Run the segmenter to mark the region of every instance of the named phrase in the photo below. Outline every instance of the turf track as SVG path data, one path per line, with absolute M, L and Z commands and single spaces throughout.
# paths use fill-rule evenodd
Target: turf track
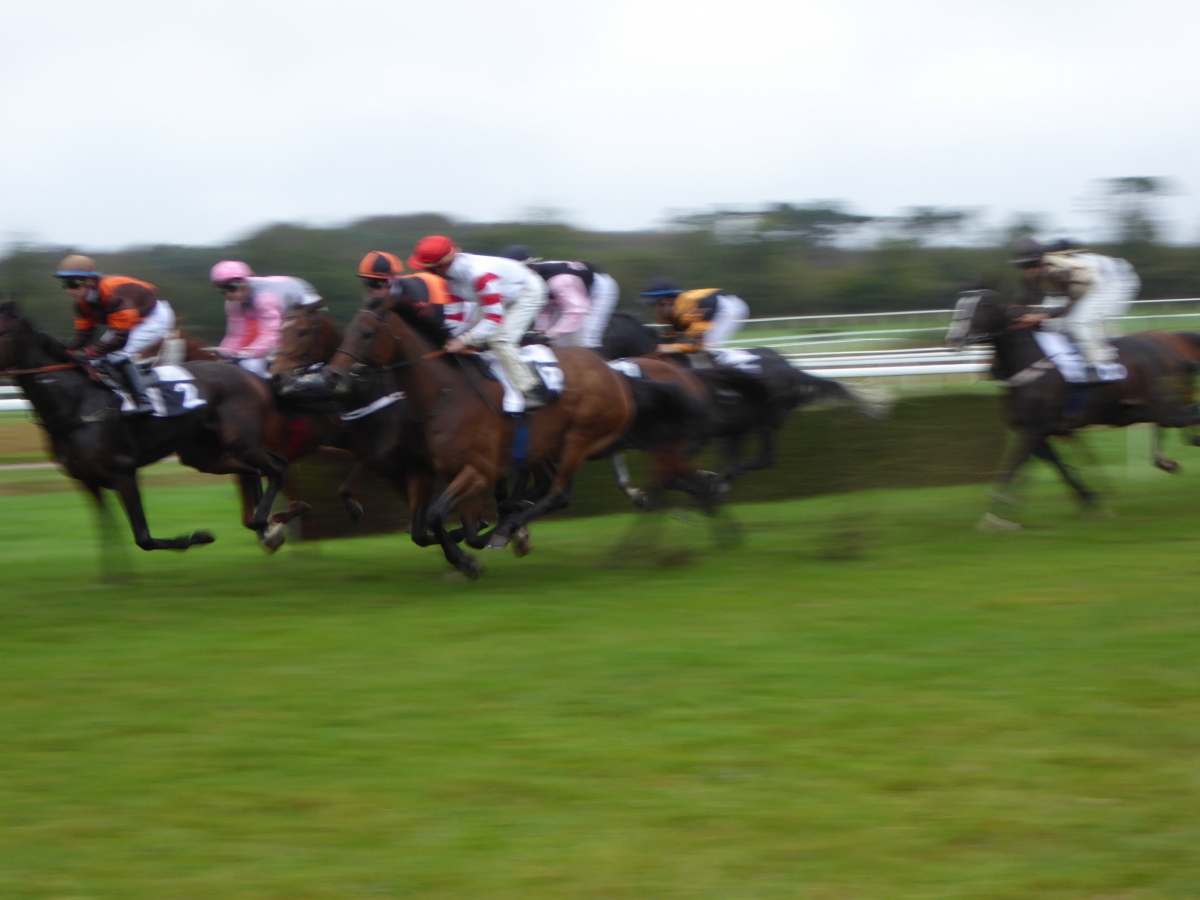
M 219 542 L 181 554 L 131 554 L 135 583 L 97 586 L 90 518 L 74 492 L 0 497 L 0 711 L 0 898 L 631 898 L 664 897 L 960 898 L 1194 897 L 1200 894 L 1200 673 L 1200 451 L 1177 479 L 1143 468 L 1126 481 L 1118 438 L 1104 439 L 1115 520 L 1080 521 L 1054 485 L 1034 484 L 1022 534 L 983 535 L 972 530 L 984 493 L 977 487 L 867 493 L 738 508 L 745 546 L 716 552 L 690 515 L 632 524 L 632 515 L 540 524 L 528 559 L 492 554 L 484 580 L 474 585 L 447 578 L 439 556 L 388 537 L 310 544 L 266 559 L 236 526 L 230 486 L 151 488 L 147 505 L 159 534 L 211 526 Z

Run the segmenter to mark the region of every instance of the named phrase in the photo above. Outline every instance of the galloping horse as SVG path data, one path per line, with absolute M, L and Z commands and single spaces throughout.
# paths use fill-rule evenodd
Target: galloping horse
M 1200 423 L 1200 411 L 1179 393 L 1180 385 L 1189 382 L 1194 365 L 1152 335 L 1129 335 L 1112 341 L 1128 374 L 1124 380 L 1088 386 L 1069 383 L 1042 350 L 1031 329 L 1016 323 L 1027 307 L 1005 304 L 994 291 L 972 291 L 959 296 L 945 340 L 948 345 L 958 350 L 974 344 L 991 344 L 995 350 L 992 374 L 1009 385 L 1008 419 L 1018 438 L 1004 465 L 995 501 L 1012 503 L 1008 491 L 1021 467 L 1032 455 L 1053 464 L 1084 507 L 1095 507 L 1098 498 L 1059 456 L 1048 440 L 1051 436 L 1066 436 L 1086 425 L 1107 425 L 1119 427 L 1148 422 L 1171 428 L 1183 428 Z M 1018 527 L 988 511 L 980 526 Z
M 469 546 L 504 547 L 515 537 L 519 547 L 527 541 L 526 525 L 536 518 L 568 505 L 571 481 L 582 462 L 614 446 L 635 418 L 634 402 L 628 383 L 596 354 L 583 348 L 564 348 L 555 352 L 565 381 L 560 399 L 528 415 L 528 434 L 518 434 L 513 419 L 501 412 L 502 386 L 485 378 L 477 361 L 442 352 L 443 332 L 405 304 L 360 310 L 327 370 L 340 382 L 350 375 L 392 369 L 406 396 L 409 412 L 422 429 L 432 470 L 449 484 L 429 509 L 428 524 L 449 562 L 472 579 L 481 574 L 479 563 L 459 548 L 445 527 L 445 517 L 457 508 Z M 510 470 L 548 465 L 556 466 L 548 492 L 529 507 L 507 516 L 490 534 L 478 535 L 483 496 Z M 514 444 L 525 443 L 523 462 L 514 458 Z
M 766 346 L 748 350 L 758 359 L 759 372 L 747 372 L 725 366 L 695 367 L 690 370 L 707 388 L 713 413 L 711 436 L 722 442 L 724 459 L 720 478 L 725 485 L 747 472 L 774 467 L 776 439 L 789 414 L 798 407 L 816 403 L 851 403 L 872 417 L 886 416 L 891 404 L 881 393 L 812 375 L 797 369 L 775 350 Z M 659 335 L 626 311 L 613 314 L 603 340 L 603 352 L 609 359 L 657 355 Z M 758 452 L 753 458 L 742 460 L 742 449 L 746 438 L 753 433 L 758 439 Z M 671 355 L 672 360 L 682 363 L 683 357 Z
M 264 432 L 277 418 L 269 388 L 257 378 L 233 366 L 212 362 L 187 363 L 183 366 L 194 378 L 193 386 L 204 403 L 176 418 L 124 418 L 119 395 L 95 382 L 69 359 L 61 342 L 37 330 L 19 312 L 13 302 L 0 305 L 0 374 L 12 374 L 37 412 L 51 440 L 55 456 L 68 473 L 86 486 L 104 515 L 103 487 L 116 491 L 121 498 L 138 546 L 145 550 L 181 549 L 215 540 L 204 530 L 170 539 L 152 538 L 145 516 L 137 481 L 137 469 L 175 453 L 184 464 L 206 473 L 238 475 L 256 487 L 256 504 L 247 524 L 265 542 L 269 512 L 283 480 L 287 461 L 264 446 Z M 267 489 L 263 491 L 261 478 L 267 478 Z

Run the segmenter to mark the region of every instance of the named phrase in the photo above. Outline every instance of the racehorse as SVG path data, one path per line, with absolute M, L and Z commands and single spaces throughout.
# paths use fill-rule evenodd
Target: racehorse
M 724 460 L 720 476 L 726 485 L 745 473 L 775 466 L 776 439 L 789 414 L 796 408 L 816 403 L 849 403 L 875 418 L 886 415 L 892 402 L 879 392 L 812 375 L 797 369 L 775 350 L 764 346 L 748 350 L 757 360 L 758 372 L 748 372 L 722 365 L 693 367 L 689 370 L 707 387 L 714 415 L 711 435 L 722 442 Z M 603 338 L 603 354 L 612 359 L 656 354 L 661 336 L 627 312 L 615 312 Z M 753 458 L 742 460 L 744 440 L 752 433 L 758 437 L 758 452 Z M 686 356 L 673 353 L 670 358 L 683 365 Z
M 1191 361 L 1200 370 L 1200 334 L 1189 332 L 1138 332 L 1139 336 L 1158 341 L 1183 358 Z M 1179 471 L 1179 464 L 1174 460 L 1161 454 L 1161 448 L 1165 435 L 1164 429 L 1157 425 L 1152 432 L 1151 456 L 1153 465 L 1167 472 L 1173 473 Z M 1200 435 L 1190 431 L 1185 438 L 1193 446 L 1200 446 Z M 1186 385 L 1189 393 L 1191 385 Z
M 264 446 L 264 432 L 277 416 L 269 389 L 256 377 L 233 366 L 212 362 L 187 363 L 183 366 L 195 379 L 190 383 L 203 403 L 179 416 L 124 418 L 119 395 L 93 380 L 69 357 L 60 341 L 34 328 L 12 302 L 0 304 L 0 374 L 12 374 L 39 416 L 60 465 L 89 490 L 103 516 L 107 514 L 102 488 L 117 491 L 123 503 L 138 546 L 145 550 L 169 549 L 180 550 L 215 540 L 209 532 L 199 531 L 169 539 L 152 538 L 143 507 L 137 480 L 137 469 L 175 453 L 182 463 L 205 473 L 237 475 L 256 487 L 255 506 L 246 523 L 265 543 L 270 510 L 284 477 L 288 462 Z
M 1194 404 L 1185 404 L 1178 387 L 1189 382 L 1194 366 L 1158 338 L 1144 334 L 1116 338 L 1113 342 L 1127 374 L 1123 380 L 1087 386 L 1067 382 L 1036 340 L 1032 329 L 1017 323 L 1028 308 L 1017 304 L 1005 304 L 995 291 L 965 292 L 957 301 L 945 341 L 950 347 L 961 350 L 969 345 L 990 344 L 996 349 L 991 374 L 1008 384 L 1007 412 L 1010 426 L 1018 435 L 1004 465 L 995 502 L 1013 503 L 1009 490 L 1019 470 L 1032 455 L 1051 463 L 1085 508 L 1096 507 L 1097 497 L 1082 481 L 1076 471 L 1061 459 L 1049 441 L 1050 436 L 1067 436 L 1088 424 L 1122 427 L 1147 421 L 1166 428 L 1184 428 L 1200 423 L 1200 412 Z M 988 510 L 980 527 L 1019 527 Z
M 336 382 L 386 369 L 394 371 L 414 420 L 421 426 L 432 471 L 449 483 L 429 509 L 428 523 L 448 562 L 472 579 L 482 571 L 478 562 L 459 548 L 445 527 L 445 517 L 457 508 L 463 523 L 465 539 L 471 547 L 505 547 L 515 536 L 519 546 L 528 541 L 526 527 L 534 519 L 568 505 L 572 479 L 582 462 L 609 449 L 621 438 L 635 417 L 634 401 L 626 379 L 608 367 L 598 355 L 583 348 L 563 348 L 555 351 L 565 384 L 559 399 L 525 416 L 527 432 L 519 432 L 513 418 L 501 412 L 502 387 L 486 378 L 478 361 L 439 350 L 446 337 L 439 326 L 424 319 L 407 303 L 361 309 L 347 330 L 344 340 L 327 369 Z M 555 466 L 548 490 L 534 504 L 506 516 L 489 534 L 478 534 L 483 497 L 510 470 L 534 469 L 546 465 Z

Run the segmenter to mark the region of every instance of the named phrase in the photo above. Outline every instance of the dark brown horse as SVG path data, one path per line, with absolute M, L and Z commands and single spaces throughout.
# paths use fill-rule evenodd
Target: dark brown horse
M 237 475 L 253 484 L 256 503 L 247 525 L 265 541 L 271 506 L 281 486 L 288 462 L 265 446 L 264 433 L 278 417 L 268 387 L 258 378 L 233 366 L 212 362 L 185 363 L 194 380 L 194 388 L 205 403 L 185 414 L 169 418 L 124 418 L 118 394 L 96 382 L 70 361 L 60 341 L 35 329 L 19 312 L 14 303 L 0 304 L 0 369 L 13 374 L 49 436 L 56 458 L 68 473 L 86 486 L 104 516 L 104 487 L 116 491 L 121 498 L 138 546 L 145 550 L 180 549 L 213 542 L 213 536 L 203 530 L 165 540 L 152 537 L 145 516 L 137 481 L 137 469 L 175 453 L 182 463 L 205 473 Z
M 342 345 L 328 368 L 336 379 L 391 368 L 406 396 L 409 412 L 422 429 L 432 470 L 449 484 L 429 509 L 429 526 L 450 563 L 473 579 L 481 573 L 479 563 L 457 546 L 446 528 L 445 518 L 456 509 L 463 522 L 466 541 L 472 546 L 504 547 L 515 537 L 519 543 L 527 540 L 525 528 L 532 520 L 568 505 L 571 481 L 582 462 L 614 446 L 634 419 L 634 401 L 628 383 L 595 353 L 576 347 L 555 351 L 565 380 L 561 399 L 528 415 L 528 436 L 516 435 L 513 418 L 502 413 L 502 386 L 486 378 L 477 361 L 440 351 L 444 336 L 403 304 L 392 308 L 360 310 L 348 329 Z M 508 516 L 487 536 L 478 533 L 483 500 L 512 468 L 514 438 L 525 441 L 524 469 L 550 464 L 556 468 L 547 493 L 530 506 Z
M 1084 507 L 1096 507 L 1097 496 L 1083 483 L 1078 474 L 1060 458 L 1049 439 L 1054 436 L 1066 436 L 1087 425 L 1106 425 L 1118 427 L 1150 422 L 1162 427 L 1184 428 L 1200 423 L 1200 410 L 1180 394 L 1179 384 L 1189 380 L 1194 365 L 1161 341 L 1145 335 L 1133 335 L 1113 340 L 1128 377 L 1120 381 L 1091 385 L 1069 384 L 1042 350 L 1031 329 L 1017 322 L 1027 310 L 1025 306 L 1006 304 L 992 291 L 970 291 L 959 298 L 946 339 L 947 344 L 958 349 L 974 344 L 991 344 L 995 349 L 993 376 L 1008 383 L 1008 420 L 1018 437 L 1005 464 L 994 501 L 1009 504 L 1015 502 L 1009 492 L 1017 473 L 1032 455 L 1053 464 Z M 986 513 L 980 527 L 1019 527 L 990 511 Z

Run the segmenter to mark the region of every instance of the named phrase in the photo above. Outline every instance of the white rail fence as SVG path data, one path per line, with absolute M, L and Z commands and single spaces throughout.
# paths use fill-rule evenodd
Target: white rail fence
M 942 347 L 942 341 L 952 309 L 855 314 L 837 314 L 747 319 L 737 339 L 729 343 L 735 347 L 773 347 L 799 368 L 830 378 L 887 378 L 916 383 L 947 380 L 978 380 L 987 371 L 991 355 L 989 350 L 975 347 L 959 353 Z M 1200 298 L 1134 301 L 1128 313 L 1115 320 L 1122 333 L 1155 329 L 1186 330 L 1190 319 L 1200 331 Z M 0 385 L 0 411 L 25 410 L 31 408 L 17 387 Z

